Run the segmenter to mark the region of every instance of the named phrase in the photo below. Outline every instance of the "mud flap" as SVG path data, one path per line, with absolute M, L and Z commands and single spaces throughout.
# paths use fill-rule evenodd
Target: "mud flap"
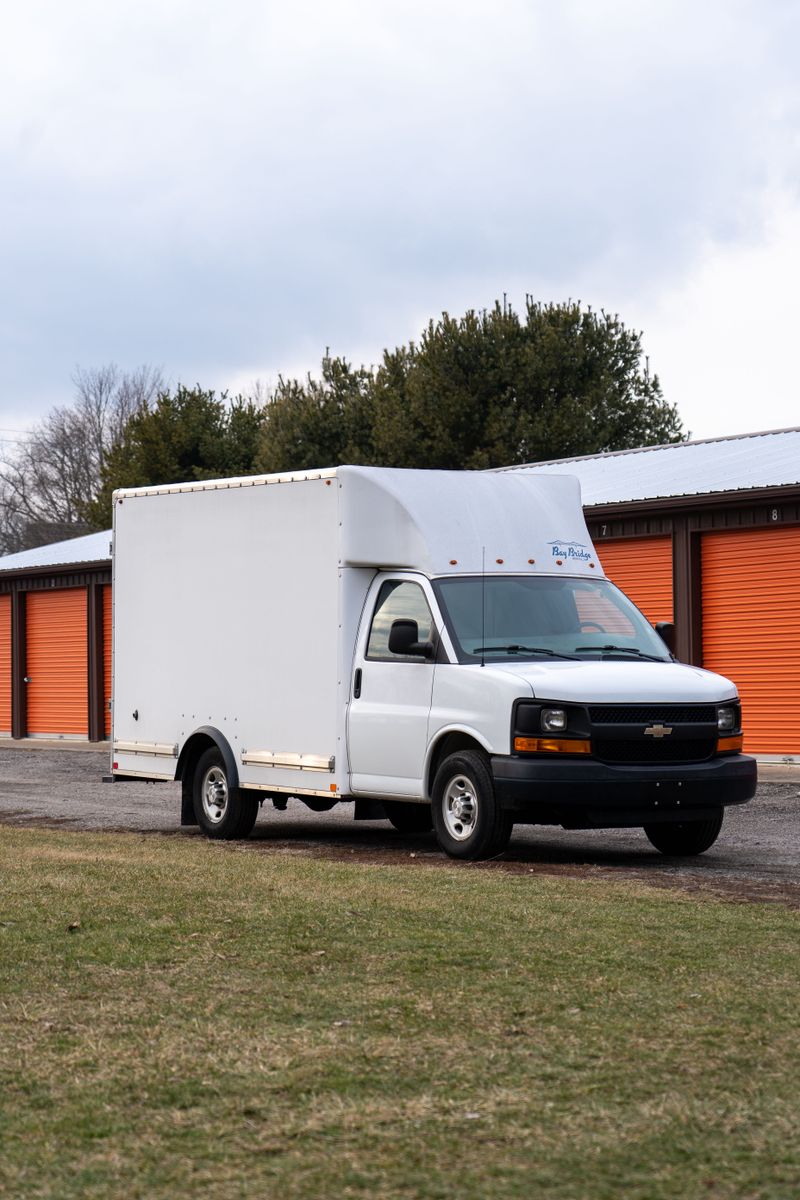
M 193 779 L 185 774 L 182 780 L 181 797 L 181 813 L 180 826 L 196 826 L 198 823 L 194 812 L 193 799 Z

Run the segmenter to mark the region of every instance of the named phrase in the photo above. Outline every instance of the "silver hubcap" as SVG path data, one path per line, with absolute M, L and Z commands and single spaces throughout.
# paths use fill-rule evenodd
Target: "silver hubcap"
M 228 805 L 228 788 L 226 776 L 220 767 L 214 766 L 209 769 L 203 777 L 201 789 L 203 812 L 211 824 L 218 824 L 224 818 Z
M 448 833 L 457 841 L 464 841 L 474 833 L 478 812 L 478 800 L 473 782 L 465 775 L 457 775 L 450 780 L 444 789 L 443 806 L 444 821 Z

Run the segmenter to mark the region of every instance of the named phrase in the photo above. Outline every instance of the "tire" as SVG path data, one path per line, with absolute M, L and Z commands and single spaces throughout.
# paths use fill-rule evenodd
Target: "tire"
M 701 854 L 712 846 L 718 837 L 723 821 L 724 811 L 721 807 L 714 816 L 704 820 L 645 825 L 644 832 L 654 847 L 664 854 L 672 856 L 689 856 Z
M 429 832 L 433 827 L 433 820 L 430 805 L 424 805 L 399 801 L 384 801 L 383 803 L 387 818 L 397 831 L 408 834 Z
M 438 842 L 444 852 L 454 858 L 475 860 L 493 857 L 503 852 L 507 846 L 513 827 L 511 816 L 500 807 L 494 792 L 493 782 L 488 762 L 484 755 L 476 751 L 464 750 L 449 756 L 441 764 L 436 773 L 433 789 L 432 816 Z
M 193 805 L 198 824 L 206 835 L 213 839 L 228 840 L 247 837 L 253 827 L 258 813 L 259 803 L 258 797 L 230 784 L 223 756 L 217 747 L 211 747 L 202 754 L 195 767 L 193 778 Z

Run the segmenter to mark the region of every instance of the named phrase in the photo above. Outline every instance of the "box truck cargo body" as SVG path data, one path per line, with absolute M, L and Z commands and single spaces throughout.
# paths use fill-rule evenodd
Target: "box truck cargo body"
M 515 823 L 555 823 L 574 828 L 642 825 L 659 849 L 693 854 L 714 842 L 726 804 L 745 802 L 755 791 L 755 763 L 741 754 L 740 710 L 733 683 L 677 661 L 639 612 L 604 576 L 583 520 L 578 482 L 571 477 L 342 467 L 328 470 L 128 490 L 114 493 L 112 771 L 116 778 L 181 779 L 183 823 L 199 823 L 210 837 L 245 836 L 265 798 L 281 807 L 293 796 L 317 810 L 353 802 L 356 816 L 387 817 L 401 829 L 435 828 L 442 848 L 459 857 L 478 857 L 502 850 Z

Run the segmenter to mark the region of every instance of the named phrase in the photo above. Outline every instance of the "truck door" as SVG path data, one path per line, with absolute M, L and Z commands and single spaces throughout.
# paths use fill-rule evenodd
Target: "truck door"
M 426 751 L 435 666 L 433 659 L 393 654 L 387 645 L 392 622 L 403 617 L 417 621 L 420 642 L 435 640 L 436 634 L 430 603 L 419 582 L 398 578 L 385 579 L 377 584 L 366 607 L 355 660 L 348 719 L 348 741 L 352 792 L 423 797 L 423 769 Z

